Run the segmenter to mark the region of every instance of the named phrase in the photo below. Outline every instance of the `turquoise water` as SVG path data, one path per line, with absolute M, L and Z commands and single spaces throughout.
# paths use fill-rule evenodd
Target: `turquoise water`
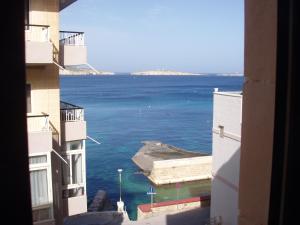
M 133 220 L 136 216 L 136 208 L 138 204 L 149 203 L 150 199 L 146 194 L 149 188 L 149 183 L 143 175 L 134 173 L 138 170 L 130 159 L 142 145 L 141 141 L 148 140 L 159 140 L 165 143 L 189 150 L 211 153 L 212 105 L 212 96 L 213 88 L 217 87 L 223 91 L 237 91 L 242 89 L 243 77 L 199 76 L 112 76 L 61 76 L 61 100 L 69 102 L 84 107 L 88 135 L 100 141 L 100 146 L 88 140 L 86 141 L 87 155 L 87 185 L 88 201 L 92 199 L 98 189 L 106 190 L 114 204 L 119 198 L 118 168 L 122 168 L 122 197 L 126 204 L 129 215 Z M 161 189 L 156 201 L 178 197 L 174 187 L 170 186 Z M 197 184 L 188 184 L 182 190 L 181 197 L 197 194 Z
M 208 180 L 195 181 L 185 182 L 176 187 L 176 184 L 171 184 L 163 185 L 156 187 L 155 188 L 154 202 L 159 202 L 173 200 L 183 199 L 193 197 L 209 195 L 210 194 L 211 186 L 211 182 L 208 178 Z

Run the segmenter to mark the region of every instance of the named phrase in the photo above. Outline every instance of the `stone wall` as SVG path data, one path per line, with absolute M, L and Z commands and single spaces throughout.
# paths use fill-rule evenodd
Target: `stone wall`
M 153 162 L 153 168 L 148 178 L 155 184 L 158 185 L 164 184 L 181 182 L 198 180 L 211 178 L 212 162 L 212 156 L 201 156 L 199 157 L 185 158 L 181 159 L 177 159 L 157 161 Z

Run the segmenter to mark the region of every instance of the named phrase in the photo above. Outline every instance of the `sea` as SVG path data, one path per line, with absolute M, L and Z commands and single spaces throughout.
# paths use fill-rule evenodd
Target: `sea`
M 143 146 L 142 141 L 155 140 L 191 151 L 200 152 L 211 154 L 212 148 L 212 127 L 213 105 L 213 94 L 214 88 L 219 88 L 219 91 L 241 91 L 244 79 L 242 76 L 219 76 L 215 75 L 187 76 L 141 76 L 123 75 L 95 76 L 88 75 L 84 76 L 61 76 L 60 81 L 61 100 L 83 107 L 85 111 L 85 119 L 87 123 L 87 134 L 102 144 L 97 144 L 87 138 L 86 142 L 87 189 L 88 203 L 90 203 L 98 190 L 106 191 L 114 207 L 120 197 L 119 168 L 123 169 L 121 176 L 121 198 L 125 203 L 130 219 L 136 219 L 137 205 L 141 204 L 150 203 L 150 197 L 147 193 L 151 185 L 145 176 L 138 172 L 138 167 L 130 160 L 138 150 Z M 154 197 L 154 201 L 163 201 L 194 196 L 198 194 L 199 184 L 193 182 L 189 182 L 180 186 L 180 190 L 175 190 L 174 185 L 166 185 L 157 189 L 157 193 Z M 207 182 L 202 187 L 209 189 Z

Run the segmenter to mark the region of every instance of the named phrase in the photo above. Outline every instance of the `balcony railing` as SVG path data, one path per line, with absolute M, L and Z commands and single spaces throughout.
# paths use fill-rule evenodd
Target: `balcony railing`
M 65 102 L 61 101 L 60 104 L 61 121 L 83 121 L 84 119 L 84 109 L 81 107 Z
M 79 46 L 83 46 L 85 45 L 84 40 L 84 32 L 66 31 L 60 31 L 60 45 L 70 45 Z
M 50 38 L 49 30 L 50 30 L 48 25 L 44 25 L 28 24 L 30 25 L 25 25 L 25 39 L 26 41 L 43 42 L 49 42 Z
M 38 115 L 27 115 L 27 123 L 28 131 L 31 132 L 42 132 L 47 131 L 45 132 L 51 131 L 49 123 L 49 115 L 45 114 L 42 114 Z

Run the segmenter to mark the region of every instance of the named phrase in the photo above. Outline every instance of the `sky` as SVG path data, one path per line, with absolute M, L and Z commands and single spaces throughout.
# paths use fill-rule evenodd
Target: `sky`
M 85 39 L 88 50 L 88 63 L 100 70 L 116 72 L 133 72 L 158 69 L 166 69 L 184 72 L 218 73 L 243 72 L 244 54 L 244 0 L 79 0 L 60 12 L 60 25 L 62 30 L 85 31 Z

